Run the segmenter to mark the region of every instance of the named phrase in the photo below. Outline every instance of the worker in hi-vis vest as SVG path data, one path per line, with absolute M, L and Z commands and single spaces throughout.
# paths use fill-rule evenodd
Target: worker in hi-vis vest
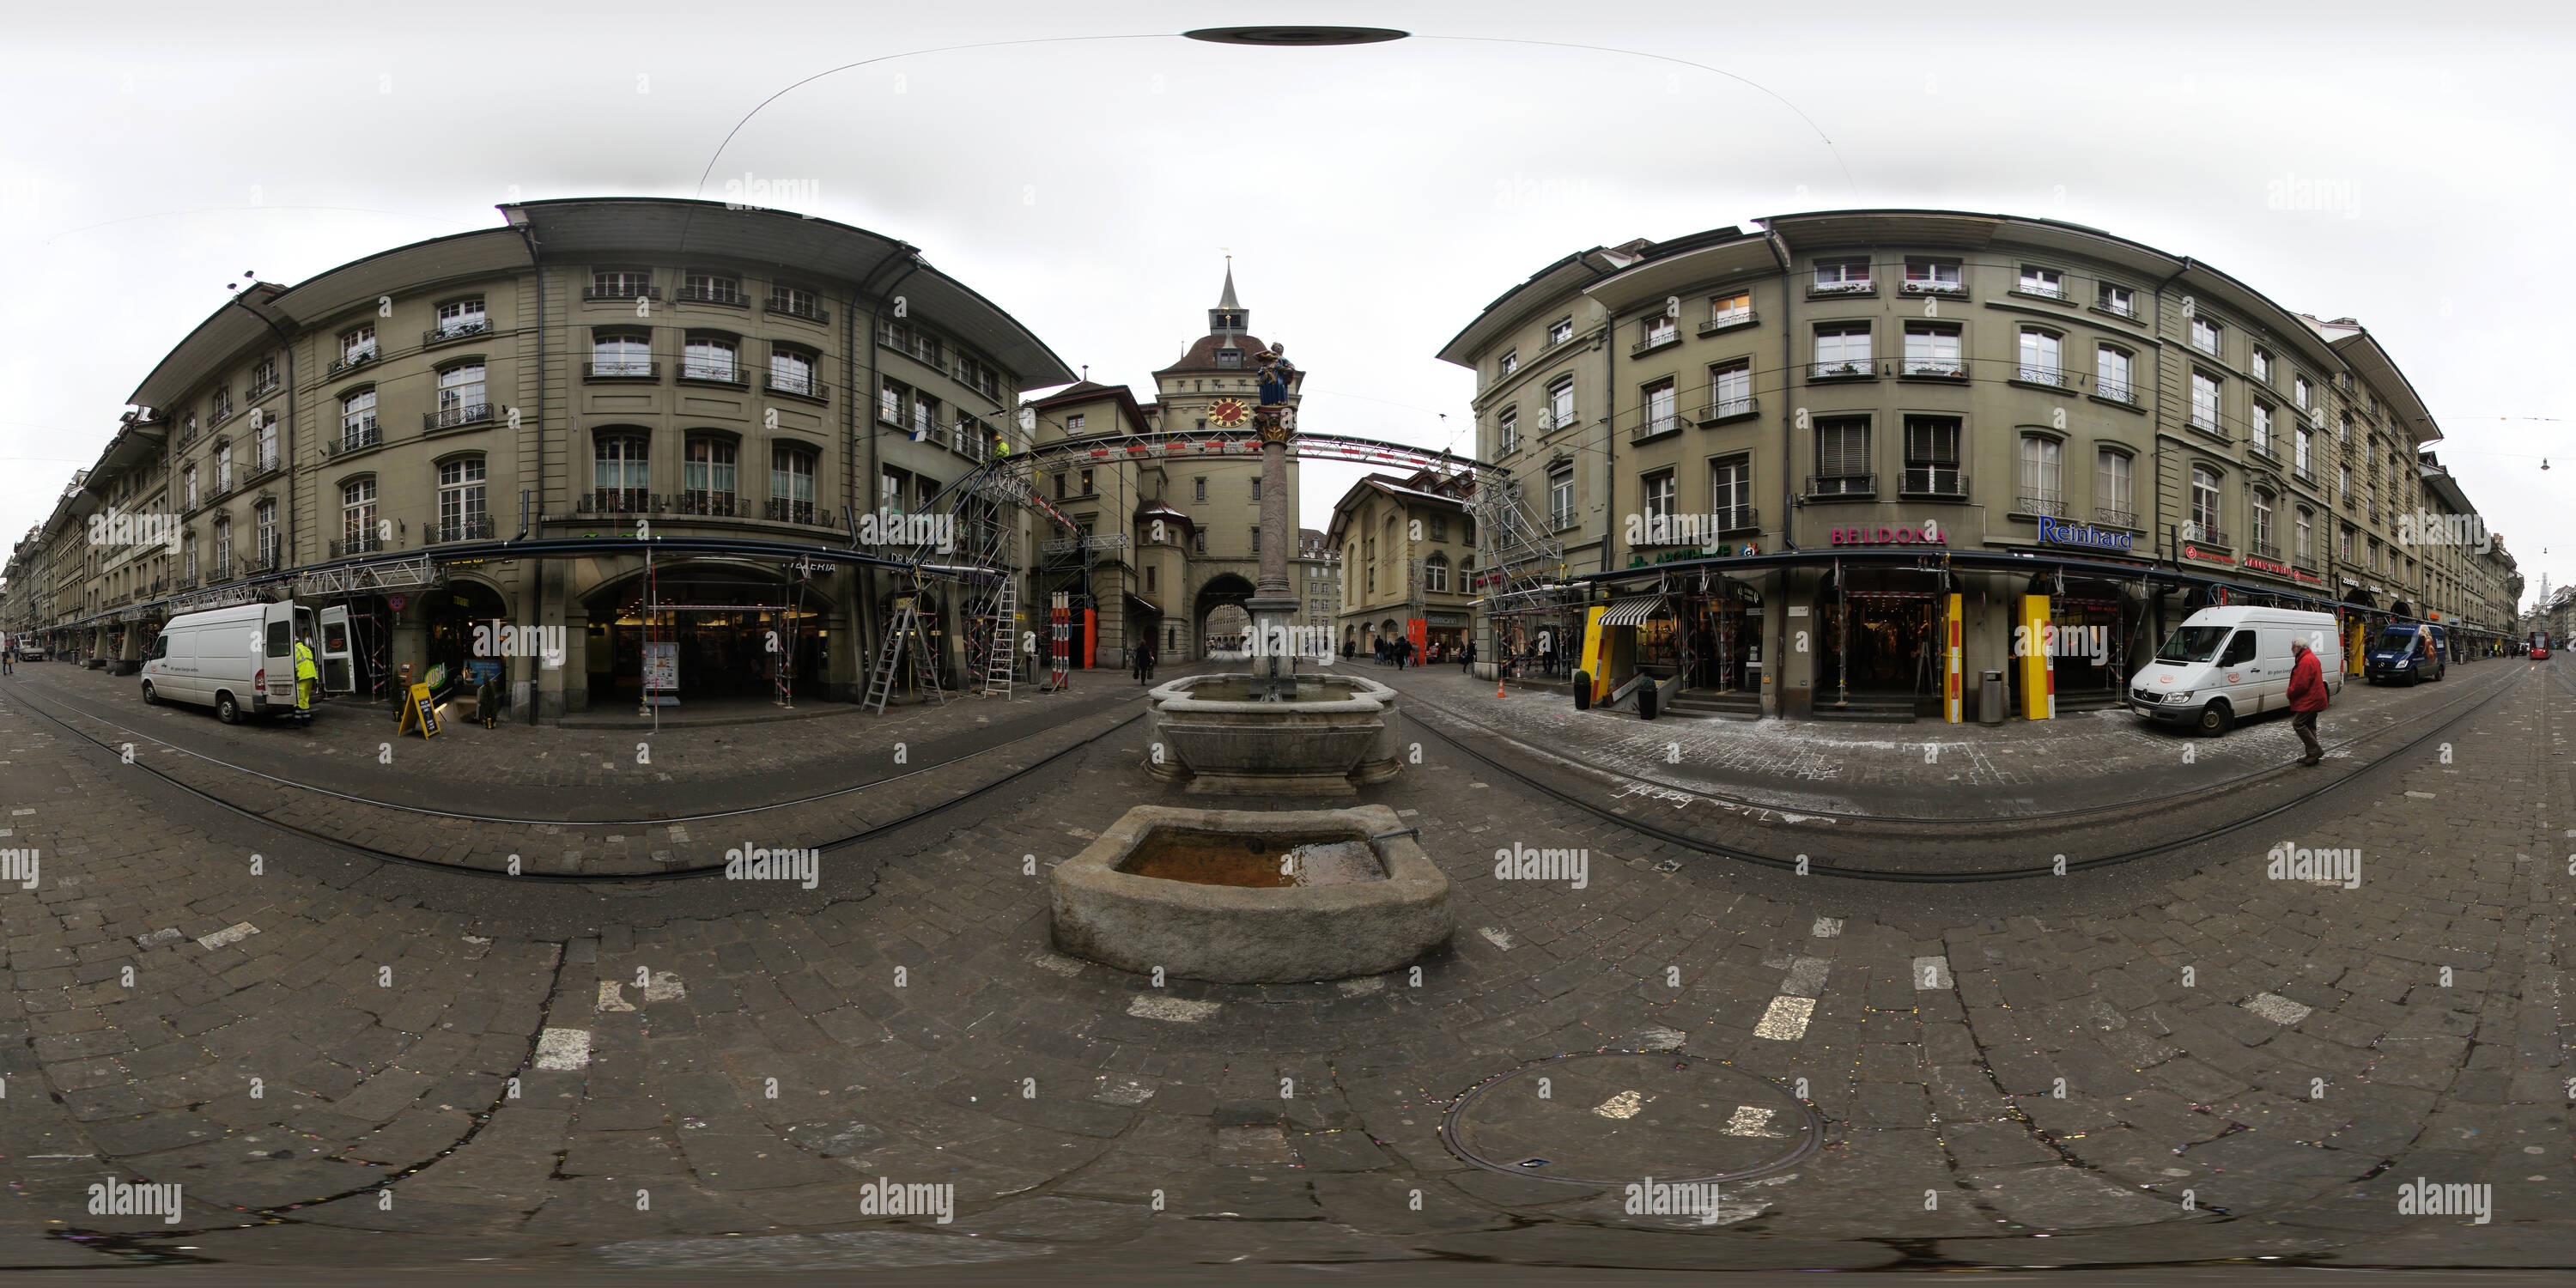
M 294 645 L 294 669 L 296 689 L 296 718 L 298 723 L 309 726 L 312 715 L 312 701 L 318 682 L 318 671 L 311 646 L 311 633 L 308 627 Z

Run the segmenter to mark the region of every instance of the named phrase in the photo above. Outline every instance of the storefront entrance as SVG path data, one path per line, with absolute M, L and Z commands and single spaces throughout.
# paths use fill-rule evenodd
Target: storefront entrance
M 1918 714 L 1937 714 L 1942 700 L 1944 675 L 1937 645 L 1943 638 L 1941 602 L 1931 590 L 1861 589 L 1869 573 L 1851 573 L 1852 588 L 1838 594 L 1829 582 L 1818 594 L 1819 653 L 1814 704 L 1819 710 L 1845 701 L 1912 706 Z
M 2052 618 L 2059 639 L 2053 661 L 2057 707 L 2061 712 L 2119 706 L 2128 669 L 2127 660 L 2137 619 L 2110 583 L 2080 582 L 2068 579 L 2068 593 L 2052 599 Z
M 1689 656 L 1689 688 L 1725 693 L 1759 689 L 1750 667 L 1757 650 L 1762 617 L 1759 603 L 1749 602 L 1739 586 L 1729 585 L 1727 593 L 1715 596 L 1695 596 L 1682 601 Z
M 796 589 L 780 581 L 764 581 L 727 570 L 685 570 L 657 577 L 653 601 L 661 610 L 649 612 L 640 578 L 591 598 L 586 655 L 588 685 L 592 704 L 641 705 L 648 661 L 655 661 L 674 684 L 662 694 L 680 701 L 774 700 L 782 661 L 799 692 L 819 692 L 823 660 L 820 630 L 829 608 L 809 586 L 796 604 Z

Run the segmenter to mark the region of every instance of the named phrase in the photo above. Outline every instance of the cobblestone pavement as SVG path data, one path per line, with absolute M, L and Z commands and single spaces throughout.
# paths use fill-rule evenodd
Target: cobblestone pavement
M 1420 972 L 1298 986 L 1164 985 L 1052 952 L 1045 873 L 1136 803 L 1199 803 L 1144 776 L 1139 724 L 959 809 L 827 858 L 819 882 L 693 880 L 642 886 L 540 885 L 363 860 L 210 808 L 17 709 L 0 705 L 0 846 L 20 850 L 0 913 L 9 988 L 0 998 L 3 1265 L 96 1264 L 163 1254 L 238 1266 L 480 1267 L 549 1273 L 942 1267 L 1023 1281 L 1174 1266 L 1838 1268 L 2162 1263 L 2267 1256 L 2354 1267 L 2564 1264 L 2576 1178 L 2567 1121 L 2565 906 L 2576 890 L 2576 691 L 2562 662 L 2460 725 L 2447 761 L 2425 749 L 2244 836 L 2102 873 L 1972 888 L 1889 886 L 1759 870 L 1662 845 L 1424 750 L 1423 762 L 1367 796 L 1401 814 L 1453 880 L 1460 932 Z M 1801 1087 L 1824 1121 L 1822 1148 L 1788 1170 L 1734 1184 L 1705 1216 L 1630 1214 L 1619 1193 L 1469 1167 L 1437 1134 L 1460 1093 L 1537 1059 L 1606 1049 L 1672 1051 Z M 2401 1185 L 2491 1185 L 2487 1216 L 2400 1215 Z M 1497 880 L 1496 849 L 1581 849 L 1584 880 Z M 92 1213 L 93 1184 L 177 1185 L 177 1218 Z M 879 1211 L 885 1183 L 954 1186 L 953 1220 Z M 2357 882 L 2342 870 L 2271 869 L 2267 849 L 2357 851 Z M 1648 1097 L 1616 1095 L 1571 1117 L 1656 1121 Z
M 1689 791 L 1728 796 L 1788 812 L 1992 816 L 2087 806 L 2190 789 L 2285 765 L 2302 753 L 2285 713 L 2254 716 L 2215 740 L 2115 709 L 2068 713 L 2049 721 L 2008 720 L 1998 727 L 1925 721 L 1910 725 L 1672 717 L 1646 721 L 1622 712 L 1575 710 L 1569 697 L 1518 688 L 1497 699 L 1493 683 L 1463 675 L 1456 666 L 1394 668 L 1358 662 L 1356 671 L 1507 737 L 1618 773 L 1661 779 Z M 2331 757 L 2346 744 L 2480 695 L 2536 666 L 2517 658 L 2456 665 L 2444 682 L 2403 688 L 2372 686 L 2350 677 L 2320 726 Z

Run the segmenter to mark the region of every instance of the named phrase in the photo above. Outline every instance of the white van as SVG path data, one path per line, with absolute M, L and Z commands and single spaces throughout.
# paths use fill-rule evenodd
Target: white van
M 2130 677 L 2126 705 L 2138 715 L 2165 722 L 2195 724 L 2205 735 L 2224 735 L 2238 717 L 2288 708 L 2288 684 L 2294 661 L 2292 639 L 2303 638 L 2316 653 L 2328 692 L 2339 695 L 2342 681 L 2341 648 L 2338 625 L 2332 614 L 2249 606 L 2211 607 L 2192 614 L 2164 643 L 2155 658 Z
M 315 653 L 324 688 L 346 692 L 351 674 L 347 609 L 339 607 L 316 609 L 289 601 L 252 603 L 178 616 L 165 625 L 141 664 L 142 699 L 149 705 L 166 701 L 211 706 L 226 724 L 239 723 L 245 714 L 262 716 L 295 708 L 293 642 L 319 624 Z

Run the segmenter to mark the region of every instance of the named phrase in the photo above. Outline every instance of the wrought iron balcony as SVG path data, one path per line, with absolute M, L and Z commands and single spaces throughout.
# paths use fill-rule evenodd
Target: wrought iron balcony
M 584 290 L 585 301 L 654 300 L 658 301 L 661 297 L 658 288 L 649 284 L 637 285 L 620 285 L 604 287 L 595 282 Z
M 279 454 L 273 449 L 253 457 L 247 468 L 246 482 L 254 482 L 276 472 L 280 468 L 281 462 Z
M 1679 327 L 1668 325 L 1663 328 L 1649 333 L 1632 346 L 1632 356 L 1642 356 L 1677 343 L 1680 338 Z
M 1909 356 L 1901 361 L 1900 374 L 1906 378 L 1921 379 L 1935 379 L 1964 381 L 1970 378 L 1969 365 L 1964 359 Z
M 1810 497 L 1840 497 L 1873 496 L 1877 490 L 1875 474 L 1811 475 L 1807 481 L 1806 495 Z
M 1818 281 L 1811 284 L 1809 291 L 1810 296 L 1841 296 L 1874 294 L 1875 290 L 1874 280 L 1866 278 L 1855 280 L 1847 280 L 1830 282 Z
M 675 294 L 675 301 L 711 304 L 735 307 L 746 307 L 750 299 L 740 291 L 738 284 L 720 283 L 706 286 L 682 285 Z
M 670 512 L 685 515 L 730 518 L 750 518 L 750 506 L 735 493 L 704 490 L 687 490 L 671 498 Z
M 819 323 L 829 323 L 829 313 L 814 303 L 800 303 L 773 294 L 765 303 L 764 312 L 795 317 Z
M 2256 439 L 2249 442 L 2248 449 L 2250 453 L 2272 463 L 2279 463 L 2280 457 L 2270 441 L 2266 439 Z
M 1720 535 L 1746 531 L 1759 531 L 1760 523 L 1758 508 L 1748 505 L 1725 508 L 1715 511 L 1712 516 Z
M 2096 507 L 2096 522 L 2104 525 L 2125 528 L 2137 528 L 2136 515 L 2131 511 L 2106 507 Z
M 2137 402 L 2134 389 L 2128 381 L 2114 378 L 2097 376 L 2094 391 L 2096 396 L 2113 401 L 2134 406 Z
M 328 373 L 334 374 L 373 362 L 379 357 L 378 350 L 373 347 L 368 347 L 360 350 L 346 351 L 329 364 Z
M 494 522 L 488 514 L 462 518 L 425 521 L 422 530 L 422 542 L 424 546 L 456 542 L 492 540 L 494 535 Z
M 277 390 L 281 383 L 277 377 L 271 376 L 264 381 L 253 385 L 245 393 L 246 402 L 256 401 Z
M 326 439 L 323 445 L 325 457 L 330 457 L 380 445 L 382 439 L 376 416 L 370 412 L 355 423 L 346 423 L 340 436 L 335 439 Z
M 641 514 L 658 513 L 663 510 L 662 498 L 644 489 L 614 488 L 596 488 L 576 499 L 576 514 Z
M 1715 399 L 1704 409 L 1699 418 L 1703 424 L 1756 415 L 1758 411 L 1758 399 L 1750 395 Z
M 2018 279 L 2015 289 L 2017 293 L 2051 299 L 2063 300 L 2068 296 L 2062 282 L 2050 282 L 2038 279 L 2024 277 Z
M 1945 465 L 1931 466 L 1911 465 L 1904 471 L 1901 493 L 1911 496 L 1956 499 L 1964 499 L 1968 494 L 1969 477 L 1960 467 Z
M 2223 530 L 2192 524 L 2185 526 L 2183 540 L 2197 544 L 2223 547 L 2232 549 L 2235 544 L 2228 533 Z
M 2061 496 L 2038 496 L 2025 494 L 2018 497 L 2016 506 L 2017 512 L 2064 519 L 2068 513 L 2068 505 Z
M 1810 380 L 1832 380 L 1873 378 L 1877 372 L 1871 360 L 1856 360 L 1817 361 L 1811 365 Z
M 487 402 L 444 407 L 435 411 L 424 413 L 424 432 L 432 432 L 490 421 L 495 418 L 494 408 Z
M 1667 412 L 1659 415 L 1651 414 L 1643 417 L 1632 431 L 1631 442 L 1643 442 L 1676 432 L 1681 428 L 1684 422 L 1680 416 Z
M 613 359 L 605 361 L 592 361 L 584 363 L 584 379 L 589 380 L 644 380 L 659 381 L 659 363 L 641 359 Z
M 2033 383 L 2059 388 L 2066 388 L 2069 380 L 2063 367 L 2022 364 L 2016 367 L 2015 379 L 2025 383 Z
M 330 542 L 328 546 L 329 557 L 336 559 L 356 555 L 380 552 L 384 547 L 384 538 L 378 533 L 370 531 L 344 535 L 341 539 Z
M 773 371 L 766 376 L 764 388 L 769 393 L 822 400 L 827 400 L 827 385 L 809 373 L 804 375 L 784 374 Z
M 678 372 L 678 379 L 685 382 L 726 385 L 736 387 L 747 387 L 749 382 L 746 369 L 739 364 L 714 362 L 700 360 L 683 362 Z
M 2262 539 L 2256 539 L 2250 543 L 2249 552 L 2255 556 L 2277 561 L 2279 557 L 2279 550 L 2276 542 Z
M 1920 279 L 1908 277 L 1900 286 L 1900 293 L 1909 296 L 1926 296 L 1964 298 L 1969 294 L 1964 283 L 1956 280 Z
M 431 347 L 476 336 L 489 334 L 494 330 L 487 318 L 477 318 L 448 323 L 424 333 L 423 348 Z
M 1748 307 L 1714 314 L 1708 319 L 1698 324 L 1695 334 L 1704 337 L 1729 329 L 1753 324 L 1758 320 L 1755 311 Z
M 827 510 L 818 510 L 816 503 L 811 501 L 770 498 L 765 501 L 764 516 L 767 520 L 826 527 L 837 526 L 836 517 Z

